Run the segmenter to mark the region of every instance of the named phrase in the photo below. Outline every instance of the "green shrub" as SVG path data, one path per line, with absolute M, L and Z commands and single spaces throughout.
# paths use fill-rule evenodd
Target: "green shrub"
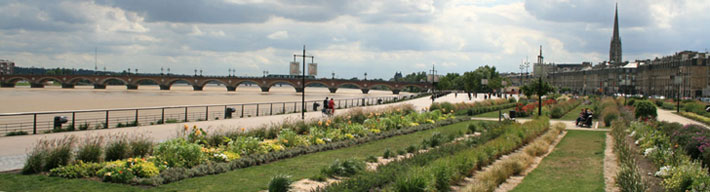
M 450 183 L 452 180 L 453 172 L 450 167 L 446 166 L 440 166 L 434 169 L 434 177 L 435 187 L 437 191 L 441 192 L 445 192 L 450 190 Z
M 650 118 L 655 119 L 657 115 L 656 107 L 650 101 L 644 100 L 640 100 L 634 104 L 635 110 L 635 118 Z
M 153 155 L 158 159 L 158 162 L 166 162 L 169 167 L 185 167 L 189 168 L 198 165 L 202 163 L 207 159 L 205 155 L 201 150 L 202 147 L 198 144 L 193 143 L 189 143 L 183 139 L 179 139 L 181 138 L 171 140 L 158 144 L 154 149 Z
M 401 149 L 397 151 L 398 156 L 399 155 L 404 155 L 408 153 L 403 149 Z
M 417 145 L 413 144 L 411 145 L 406 148 L 406 152 L 410 153 L 414 153 L 418 151 L 419 150 Z
M 89 128 L 89 124 L 88 123 L 84 123 L 80 125 L 79 125 L 78 129 L 81 130 L 87 130 Z
M 608 106 L 602 110 L 601 115 L 601 117 L 606 127 L 607 126 L 611 126 L 611 122 L 614 120 L 615 120 L 620 117 L 621 114 L 620 113 L 616 105 L 611 105 L 613 106 Z
M 48 171 L 54 168 L 67 165 L 69 164 L 73 157 L 73 147 L 75 140 L 75 136 L 66 136 L 63 138 L 54 140 L 54 144 L 52 146 L 48 151 L 46 158 L 44 161 L 43 171 Z
M 368 156 L 365 160 L 365 161 L 370 163 L 374 163 L 378 162 L 378 161 L 377 157 L 376 157 L 372 155 Z
M 329 166 L 321 170 L 322 174 L 330 177 L 337 176 L 342 176 L 346 177 L 351 176 L 365 169 L 365 163 L 362 161 L 354 159 L 350 159 L 343 161 L 337 160 Z
M 129 144 L 125 135 L 115 135 L 113 139 L 106 144 L 106 147 L 104 151 L 105 155 L 105 160 L 108 161 L 112 161 L 129 158 L 130 148 Z
M 661 108 L 668 110 L 674 110 L 676 109 L 676 105 L 675 103 L 663 102 L 663 105 L 662 103 Z
M 56 168 L 50 170 L 50 176 L 54 176 L 66 178 L 86 178 L 96 176 L 97 171 L 103 168 L 104 165 L 100 163 L 84 163 L 83 161 L 79 161 L 75 164 Z
M 638 169 L 633 168 L 626 164 L 621 164 L 620 170 L 617 174 L 617 184 L 622 191 L 629 192 L 645 192 L 647 188 L 642 181 L 641 175 L 639 173 Z
M 284 175 L 278 175 L 274 177 L 273 177 L 269 183 L 268 187 L 268 191 L 271 192 L 288 192 L 291 188 L 290 184 L 291 186 L 292 180 L 291 182 L 290 176 Z
M 414 175 L 406 177 L 401 178 L 396 181 L 394 185 L 394 191 L 401 192 L 427 192 L 432 190 L 428 188 L 429 184 L 426 177 L 422 175 L 418 174 L 414 174 Z
M 565 115 L 566 110 L 565 112 L 562 108 L 563 107 L 557 106 L 553 106 L 551 110 L 550 109 L 550 114 L 551 118 L 560 118 Z
M 102 147 L 104 137 L 102 136 L 87 136 L 84 140 L 84 141 L 78 148 L 76 159 L 85 162 L 100 162 L 103 148 Z
M 151 138 L 150 137 L 146 135 L 140 134 L 141 135 L 136 135 L 132 136 L 129 140 L 130 152 L 129 150 L 130 155 L 128 156 L 133 157 L 143 157 L 148 155 L 152 153 L 153 146 L 153 142 Z
M 657 107 L 660 107 L 664 105 L 664 102 L 661 100 L 655 100 L 654 103 Z
M 29 154 L 21 172 L 24 174 L 28 174 L 39 173 L 43 171 L 44 161 L 49 152 L 49 141 L 47 140 L 41 139 L 38 143 L 33 146 L 32 150 Z
M 383 154 L 383 158 L 386 159 L 387 159 L 397 156 L 388 148 L 386 148 Z
M 22 130 L 18 131 L 7 132 L 5 136 L 13 136 L 24 135 L 28 135 L 28 133 L 24 131 L 20 131 Z

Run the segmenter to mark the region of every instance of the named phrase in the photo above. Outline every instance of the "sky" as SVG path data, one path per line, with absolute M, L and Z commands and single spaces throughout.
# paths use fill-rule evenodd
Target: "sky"
M 171 68 L 171 73 L 193 74 L 195 69 L 202 70 L 205 75 L 227 75 L 230 69 L 236 69 L 236 75 L 261 76 L 265 70 L 272 74 L 287 74 L 294 54 L 301 54 L 304 45 L 318 66 L 318 77 L 359 78 L 367 73 L 369 78 L 391 78 L 395 72 L 410 73 L 430 70 L 434 65 L 439 74 L 470 71 L 484 65 L 491 65 L 504 72 L 519 72 L 523 60 L 535 61 L 541 45 L 545 62 L 563 63 L 600 62 L 608 60 L 610 42 L 612 34 L 615 2 L 619 7 L 619 22 L 624 60 L 647 59 L 669 55 L 685 50 L 705 52 L 710 48 L 710 13 L 710 0 L 532 0 L 478 0 L 474 1 L 448 0 L 213 0 L 0 0 L 0 59 L 12 60 L 20 67 L 73 68 L 93 69 L 96 60 L 98 68 L 116 71 L 138 68 L 140 73 L 159 73 L 161 69 Z

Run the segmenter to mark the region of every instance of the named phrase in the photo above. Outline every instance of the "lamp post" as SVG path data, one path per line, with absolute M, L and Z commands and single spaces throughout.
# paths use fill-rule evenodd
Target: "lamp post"
M 302 71 L 301 83 L 302 91 L 302 108 L 301 110 L 302 120 L 305 120 L 305 76 L 305 64 L 306 66 L 305 60 L 307 57 L 312 59 L 312 63 L 313 62 L 314 56 L 310 56 L 306 55 L 306 47 L 304 44 L 303 48 L 303 52 L 302 55 L 300 55 L 294 54 L 294 61 L 296 57 L 301 57 L 303 62 Z
M 333 81 L 334 79 L 335 73 L 333 71 L 332 74 L 331 73 L 332 76 Z
M 367 80 L 367 72 L 365 72 L 364 75 L 364 80 Z

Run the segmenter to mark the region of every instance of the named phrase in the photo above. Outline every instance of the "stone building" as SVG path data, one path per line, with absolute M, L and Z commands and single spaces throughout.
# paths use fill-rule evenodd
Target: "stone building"
M 14 70 L 15 63 L 11 61 L 7 60 L 0 60 L 0 75 L 11 74 L 13 74 Z
M 708 62 L 710 54 L 691 51 L 682 51 L 666 57 L 630 62 L 622 62 L 622 51 L 618 25 L 618 9 L 615 9 L 614 26 L 610 49 L 609 61 L 592 66 L 590 62 L 580 67 L 568 68 L 570 70 L 559 70 L 554 67 L 544 68 L 553 71 L 545 74 L 549 81 L 556 87 L 580 94 L 601 94 L 610 95 L 618 93 L 623 94 L 640 94 L 646 96 L 664 96 L 668 98 L 674 98 L 680 93 L 681 97 L 687 98 L 710 97 L 710 66 Z

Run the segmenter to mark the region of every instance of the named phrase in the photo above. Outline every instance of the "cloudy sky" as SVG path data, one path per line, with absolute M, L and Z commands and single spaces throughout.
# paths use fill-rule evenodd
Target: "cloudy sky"
M 265 70 L 273 74 L 286 74 L 294 53 L 300 53 L 304 43 L 319 65 L 319 77 L 330 77 L 333 71 L 340 78 L 361 77 L 367 72 L 369 78 L 389 78 L 397 71 L 408 73 L 428 70 L 434 64 L 440 73 L 469 71 L 483 65 L 493 65 L 504 71 L 519 71 L 519 66 L 526 57 L 533 61 L 541 44 L 546 62 L 564 63 L 599 62 L 607 60 L 612 31 L 615 0 L 609 0 L 476 0 L 472 1 L 454 0 L 290 0 L 98 0 L 92 1 L 70 0 L 0 0 L 0 59 L 12 60 L 19 66 L 82 68 L 94 69 L 94 49 L 98 48 L 98 67 L 114 71 L 139 68 L 139 72 L 160 72 L 160 67 L 169 68 L 174 73 L 192 74 L 194 69 L 202 69 L 206 75 L 226 75 L 229 68 L 237 68 L 237 75 L 261 75 Z M 710 46 L 710 13 L 710 0 L 620 0 L 618 4 L 624 60 L 645 59 L 672 54 L 683 50 L 706 51 Z

